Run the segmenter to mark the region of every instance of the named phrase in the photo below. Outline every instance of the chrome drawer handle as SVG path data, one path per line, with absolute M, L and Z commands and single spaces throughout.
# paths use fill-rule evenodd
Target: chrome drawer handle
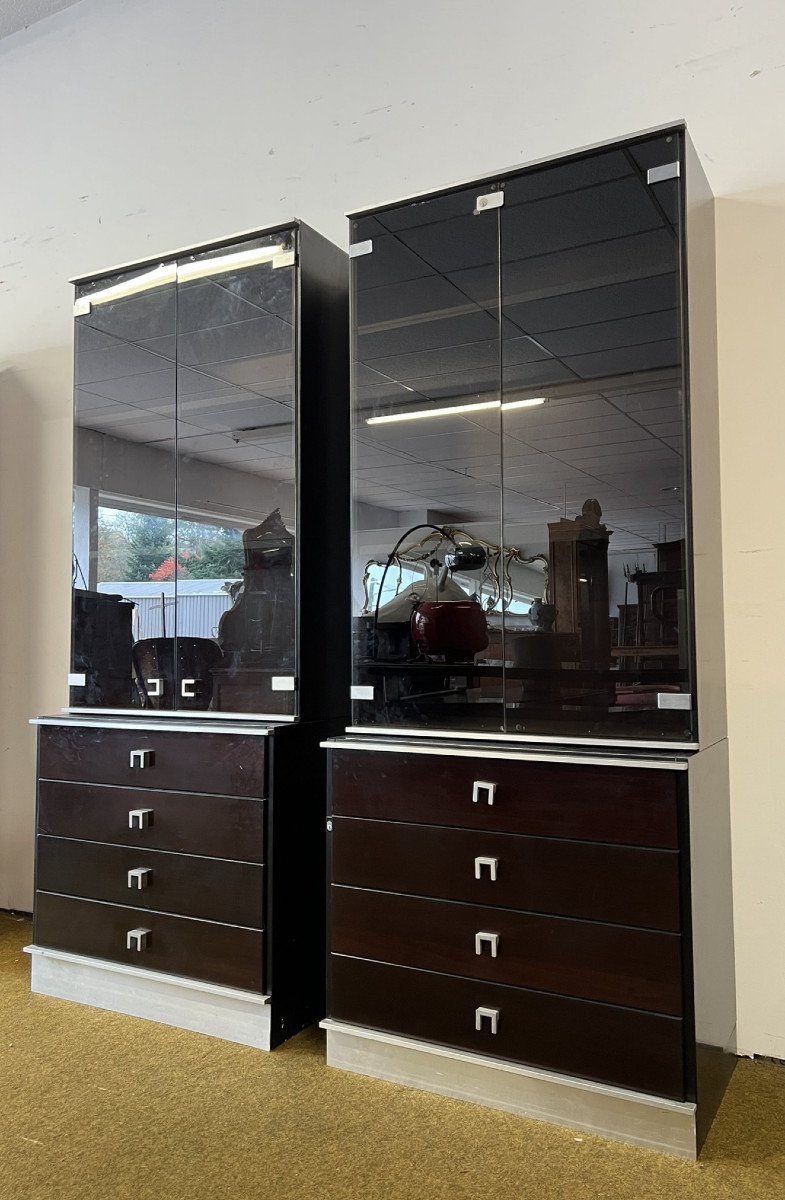
M 480 931 L 475 934 L 475 951 L 476 955 L 481 956 L 486 945 L 490 946 L 492 959 L 497 957 L 500 937 L 497 933 L 484 932 Z
M 143 769 L 154 766 L 155 760 L 155 752 L 151 749 L 138 749 L 130 751 L 130 755 L 129 764 L 131 768 L 136 768 Z
M 150 929 L 140 927 L 131 930 L 127 932 L 126 941 L 126 948 L 130 950 L 135 950 L 139 952 L 149 948 L 151 931 Z
M 183 679 L 181 682 L 181 698 L 196 698 L 196 688 L 198 681 L 195 679 Z
M 498 1031 L 498 1025 L 500 1013 L 498 1009 L 480 1006 L 476 1009 L 475 1016 L 475 1027 L 476 1031 L 482 1031 L 483 1027 L 483 1021 L 487 1019 L 490 1023 L 490 1032 L 495 1035 Z
M 162 678 L 154 677 L 146 680 L 146 692 L 148 696 L 152 698 L 161 697 L 163 694 L 163 686 L 164 682 Z
M 129 870 L 127 874 L 127 885 L 129 889 L 141 890 L 149 886 L 152 882 L 152 869 L 139 867 Z
M 475 875 L 475 879 L 480 880 L 483 876 L 483 868 L 487 868 L 490 880 L 494 882 L 497 881 L 498 863 L 498 858 L 478 856 L 474 859 Z
M 481 799 L 483 792 L 488 805 L 493 805 L 495 796 L 496 784 L 491 782 L 481 781 L 477 781 L 473 782 L 472 801 L 477 804 Z
M 143 830 L 149 828 L 153 823 L 153 808 L 140 808 L 133 810 L 129 810 L 128 819 L 128 824 L 130 829 Z

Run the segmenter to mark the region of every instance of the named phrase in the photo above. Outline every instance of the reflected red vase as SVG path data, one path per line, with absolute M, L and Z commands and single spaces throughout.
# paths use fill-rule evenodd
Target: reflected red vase
M 480 605 L 473 600 L 460 601 L 424 601 L 413 611 L 411 619 L 411 631 L 414 642 L 425 654 L 434 656 L 439 655 L 451 662 L 470 661 L 474 655 L 488 645 L 488 631 L 486 617 Z

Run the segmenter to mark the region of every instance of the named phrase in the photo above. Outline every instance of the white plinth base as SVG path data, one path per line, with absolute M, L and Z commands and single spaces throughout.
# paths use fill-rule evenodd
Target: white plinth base
M 145 1019 L 269 1051 L 271 1019 L 269 997 L 228 987 L 35 946 L 27 946 L 32 961 L 31 988 L 33 992 Z
M 328 1019 L 320 1023 L 327 1032 L 327 1065 L 377 1078 L 617 1140 L 692 1160 L 696 1159 L 696 1105 L 671 1101 L 471 1054 Z

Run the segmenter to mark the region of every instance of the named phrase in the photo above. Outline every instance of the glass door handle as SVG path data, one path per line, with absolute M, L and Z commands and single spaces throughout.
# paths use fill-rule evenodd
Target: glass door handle
M 161 697 L 163 694 L 163 678 L 151 678 L 146 680 L 146 691 L 148 696 L 152 698 Z
M 183 679 L 181 682 L 181 698 L 196 698 L 196 687 L 199 681 L 195 679 Z

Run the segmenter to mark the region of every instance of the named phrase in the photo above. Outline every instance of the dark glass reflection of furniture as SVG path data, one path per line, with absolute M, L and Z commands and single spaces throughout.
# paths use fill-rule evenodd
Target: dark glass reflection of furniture
M 72 653 L 71 672 L 85 677 L 84 685 L 71 688 L 72 704 L 95 707 L 127 707 L 132 701 L 131 669 L 133 603 L 124 600 L 122 596 L 74 588 L 72 599 Z

